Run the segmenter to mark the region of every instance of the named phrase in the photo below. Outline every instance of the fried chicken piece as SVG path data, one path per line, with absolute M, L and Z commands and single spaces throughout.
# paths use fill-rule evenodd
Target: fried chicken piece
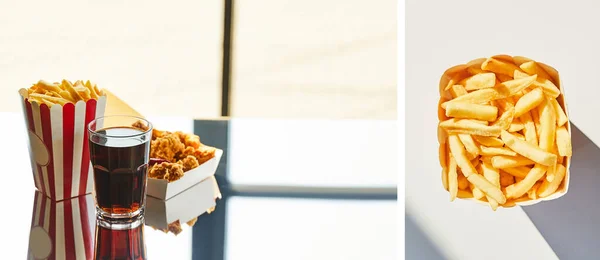
M 175 156 L 180 153 L 184 150 L 185 146 L 179 139 L 177 135 L 171 133 L 165 132 L 162 136 L 155 139 L 151 141 L 150 156 L 152 158 L 157 158 L 166 160 L 170 162 L 175 162 L 176 160 Z
M 150 169 L 148 176 L 150 178 L 161 179 L 165 179 L 170 182 L 175 181 L 179 179 L 184 176 L 183 165 L 176 163 L 164 162 L 162 163 L 153 165 Z
M 168 131 L 164 131 L 158 130 L 154 128 L 153 127 L 152 134 L 152 140 L 154 140 L 158 138 L 160 138 L 169 133 Z
M 177 134 L 180 139 L 181 142 L 185 144 L 186 147 L 190 146 L 196 148 L 198 148 L 203 145 L 201 144 L 199 136 L 193 134 L 189 134 L 181 132 L 182 131 L 178 131 L 174 133 Z
M 168 230 L 176 235 L 180 234 L 182 232 L 182 228 L 180 224 L 179 220 L 177 220 L 172 223 L 168 225 Z
M 197 221 L 198 218 L 196 218 L 198 217 L 194 218 L 190 220 L 187 222 L 186 222 L 188 226 L 193 227 Z
M 179 156 L 179 158 L 184 158 L 190 155 L 195 157 L 200 165 L 205 162 L 211 159 L 215 156 L 216 149 L 213 147 L 203 145 L 196 149 L 190 146 L 186 147 Z
M 188 155 L 188 156 L 178 161 L 177 162 L 177 163 L 182 165 L 183 167 L 183 171 L 186 172 L 199 166 L 198 160 L 194 156 L 190 155 Z
M 136 121 L 136 122 L 132 124 L 132 127 L 139 129 L 145 132 L 146 131 L 150 128 L 146 125 L 140 120 Z

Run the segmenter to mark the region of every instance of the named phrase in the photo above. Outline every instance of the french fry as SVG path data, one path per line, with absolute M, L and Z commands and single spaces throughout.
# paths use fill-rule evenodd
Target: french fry
M 74 103 L 76 102 L 75 100 L 68 91 L 64 90 L 61 90 L 59 93 L 60 96 L 65 99 L 69 101 Z
M 556 131 L 556 117 L 555 112 L 551 104 L 548 100 L 544 100 L 544 103 L 539 107 L 540 125 L 539 148 L 547 152 L 551 152 L 554 144 Z
M 533 186 L 528 192 L 527 190 L 527 196 L 532 200 L 538 199 L 537 191 L 541 183 L 540 182 L 536 182 Z
M 514 118 L 514 113 L 515 111 L 513 107 L 511 107 L 503 113 L 502 114 L 493 124 L 492 122 L 492 126 L 497 126 L 502 129 L 504 130 L 508 130 Z
M 448 173 L 448 188 L 450 195 L 450 201 L 454 201 L 457 195 L 458 191 L 458 183 L 457 166 L 456 162 L 452 156 L 450 158 Z
M 473 198 L 473 194 L 469 191 L 467 191 L 463 189 L 459 189 L 457 195 L 458 198 L 464 199 Z M 466 181 L 466 177 L 464 180 Z
M 458 175 L 457 179 L 459 190 L 465 190 L 469 187 L 469 183 L 467 179 L 464 175 L 465 174 L 456 174 Z
M 532 84 L 533 86 L 541 88 L 543 90 L 544 94 L 550 97 L 555 98 L 559 96 L 560 95 L 560 91 L 549 79 L 542 76 L 538 75 L 538 78 Z M 522 72 L 515 71 L 514 79 L 519 79 L 524 78 L 530 76 L 526 73 L 522 73 Z
M 535 132 L 538 137 L 540 136 L 541 126 L 540 124 L 539 109 L 533 109 L 529 111 L 530 114 L 535 126 Z M 538 144 L 537 139 L 535 143 L 536 145 Z
M 486 163 L 483 163 L 481 167 L 483 172 L 483 176 L 492 184 L 497 188 L 499 189 L 501 188 L 500 183 L 500 179 L 499 170 L 494 168 L 490 165 Z M 498 206 L 498 202 L 492 198 L 488 196 L 487 195 L 488 204 L 489 203 L 491 208 L 495 211 L 496 210 Z
M 521 140 L 527 141 L 526 140 L 525 136 L 517 132 L 515 132 L 511 134 L 515 135 L 514 136 Z
M 505 147 L 492 147 L 480 146 L 480 154 L 482 155 L 489 156 L 500 155 L 515 156 L 518 154 L 517 153 Z
M 523 133 L 526 141 L 533 145 L 538 145 L 538 141 L 537 137 L 536 128 L 534 121 L 533 121 L 530 113 L 526 112 L 520 118 L 524 125 Z
M 506 111 L 510 109 L 510 108 L 514 108 L 515 103 L 513 99 L 510 97 L 508 98 L 499 99 L 495 100 L 495 101 L 501 110 Z
M 558 127 L 562 126 L 569 121 L 565 113 L 560 105 L 556 99 L 551 99 L 552 106 L 554 109 L 556 115 L 557 121 L 557 125 Z
M 548 167 L 545 177 L 545 179 L 549 181 L 549 182 L 553 181 L 556 175 L 556 173 L 557 167 Z
M 467 90 L 461 85 L 453 85 L 449 90 L 453 98 L 455 98 L 464 95 L 468 94 Z
M 566 175 L 566 167 L 561 164 L 558 164 L 556 168 L 556 173 L 554 179 L 548 182 L 547 177 L 539 187 L 537 191 L 537 193 L 540 198 L 544 198 L 549 196 L 555 192 L 562 182 Z
M 466 90 L 474 90 L 494 87 L 496 82 L 496 75 L 493 73 L 480 73 L 482 74 L 477 74 L 470 77 L 462 80 L 459 84 L 464 86 Z
M 443 168 L 447 168 L 448 166 L 448 158 L 447 156 L 449 152 L 447 149 L 447 145 L 445 144 L 440 144 L 439 147 L 439 158 L 440 166 Z
M 476 187 L 471 183 L 469 183 L 469 187 L 471 190 L 474 198 L 477 199 L 481 199 L 486 196 L 485 195 L 480 189 Z
M 465 147 L 466 150 L 468 154 L 468 159 L 472 159 L 478 156 L 480 152 L 478 147 L 475 143 L 471 135 L 465 134 L 459 134 L 458 136 L 461 141 Z
M 518 198 L 522 196 L 530 190 L 538 180 L 543 177 L 547 169 L 547 167 L 538 163 L 534 166 L 524 179 L 520 181 L 506 187 L 506 197 L 511 198 Z
M 450 103 L 466 103 L 481 104 L 485 104 L 502 96 L 500 94 L 495 88 L 485 88 L 487 89 L 482 89 L 474 91 L 469 93 L 455 98 L 449 101 L 447 101 L 441 104 L 442 108 L 446 109 L 446 106 Z
M 451 153 L 462 173 L 467 177 L 472 174 L 476 174 L 477 172 L 470 162 L 467 158 L 465 148 L 457 135 L 450 135 L 448 139 L 449 146 Z
M 498 74 L 507 75 L 505 76 L 513 77 L 515 69 L 516 70 L 521 70 L 520 68 L 513 64 L 502 61 L 495 58 L 489 58 L 481 64 L 481 69 L 485 71 L 490 71 L 495 73 Z
M 438 130 L 437 134 L 438 138 L 438 142 L 441 144 L 445 144 L 447 139 L 448 134 L 447 133 L 443 128 L 438 125 Z
M 519 79 L 515 79 L 510 81 L 503 82 L 499 84 L 494 87 L 498 92 L 495 99 L 503 98 L 512 96 L 525 89 L 532 85 L 532 84 L 536 79 L 538 75 L 531 76 Z
M 501 74 L 496 74 L 497 79 L 502 83 L 503 82 L 510 81 L 508 80 L 512 80 L 515 79 L 511 76 L 509 76 Z
M 537 88 L 529 92 L 520 98 L 515 105 L 515 110 L 514 114 L 515 117 L 519 117 L 525 113 L 536 107 L 541 104 L 544 100 L 544 94 L 540 88 Z
M 80 95 L 82 97 L 84 101 L 91 99 L 91 97 L 90 90 L 83 86 L 81 87 L 75 88 L 76 90 Z
M 65 90 L 67 90 L 76 102 L 80 100 L 83 100 L 83 97 L 80 96 L 78 92 L 74 89 L 73 85 L 68 81 L 67 80 L 63 80 L 61 86 L 65 88 Z
M 50 107 L 55 104 L 55 103 L 43 98 L 41 100 L 45 103 L 46 103 L 47 106 Z
M 525 141 L 520 140 L 508 132 L 503 130 L 501 134 L 501 138 L 508 147 L 519 154 L 535 162 L 545 166 L 551 166 L 556 164 L 557 159 L 556 155 L 543 150 L 536 146 L 529 143 Z
M 95 90 L 92 86 L 90 81 L 89 80 L 85 82 L 84 86 L 88 89 L 90 90 L 90 95 L 92 99 L 98 99 L 99 97 L 98 93 Z
M 519 156 L 512 156 L 496 155 L 498 156 L 493 156 L 491 159 L 492 166 L 495 168 L 499 168 L 500 169 L 517 167 L 522 166 L 531 165 L 535 163 L 535 162 L 527 158 L 517 155 Z
M 505 172 L 513 176 L 520 178 L 525 178 L 529 172 L 530 170 L 530 168 L 525 166 L 519 166 L 521 167 L 503 168 L 503 169 Z
M 520 65 L 520 69 L 525 72 L 531 75 L 537 74 L 538 75 L 543 78 L 549 79 L 551 78 L 547 72 L 542 68 L 534 61 L 530 61 L 523 63 Z
M 474 139 L 476 141 L 480 144 L 483 145 L 490 147 L 501 147 L 505 144 L 499 138 L 484 136 L 479 136 L 476 135 L 472 136 Z
M 471 160 L 471 163 L 476 170 L 478 166 L 479 166 L 480 162 L 479 158 L 475 158 Z
M 459 82 L 465 78 L 466 78 L 472 75 L 467 71 L 465 70 L 461 70 L 452 74 L 450 79 L 447 83 L 445 89 L 444 87 L 444 91 L 448 91 L 453 85 L 459 84 Z
M 476 123 L 475 122 L 463 119 L 450 119 L 439 123 L 439 125 L 446 130 L 449 134 L 453 133 L 470 134 L 484 136 L 494 136 L 496 137 L 500 135 L 501 128 L 497 126 L 488 126 Z
M 483 120 L 488 121 L 495 121 L 499 110 L 496 107 L 488 105 L 484 105 L 465 103 L 451 103 L 446 106 L 446 117 L 451 117 L 469 119 Z
M 557 129 L 556 130 L 556 144 L 559 156 L 565 156 L 569 157 L 572 156 L 572 150 L 571 137 L 568 131 L 565 126 L 562 126 Z
M 477 174 L 472 174 L 467 177 L 467 180 L 471 183 L 477 188 L 481 190 L 485 195 L 489 196 L 500 204 L 504 204 L 506 202 L 506 198 L 500 189 L 490 182 L 485 178 L 481 175 Z
M 31 95 L 30 93 L 30 97 L 34 97 L 39 98 L 39 100 L 45 99 L 45 100 L 62 105 L 69 103 L 69 101 L 65 99 L 61 98 L 54 97 L 48 96 L 41 94 L 32 93 Z
M 58 92 L 61 90 L 57 84 L 53 84 L 43 80 L 39 80 L 41 81 L 38 81 L 37 85 L 40 90 L 44 90 L 54 92 Z
M 514 176 L 511 175 L 507 173 L 502 170 L 500 170 L 500 183 L 501 187 L 505 187 L 510 185 L 514 183 L 515 181 Z
M 511 123 L 507 131 L 511 132 L 517 132 L 522 130 L 523 128 L 524 130 L 524 125 L 519 119 L 515 117 Z

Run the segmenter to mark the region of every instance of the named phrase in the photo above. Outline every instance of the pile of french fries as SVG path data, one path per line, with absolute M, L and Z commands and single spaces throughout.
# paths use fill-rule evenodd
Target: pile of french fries
M 561 90 L 557 72 L 548 66 L 523 57 L 514 57 L 502 55 L 477 60 L 449 69 L 444 75 L 440 83 L 440 100 L 438 108 L 439 124 L 438 128 L 439 150 L 439 160 L 442 167 L 442 180 L 444 187 L 450 194 L 451 202 L 456 198 L 472 198 L 486 202 L 495 211 L 499 206 L 510 207 L 521 201 L 536 200 L 550 196 L 563 186 L 568 173 L 568 162 L 572 154 L 569 120 L 565 112 L 564 98 Z
M 56 104 L 62 106 L 69 103 L 73 103 L 74 104 L 81 100 L 86 102 L 90 99 L 96 99 L 106 94 L 98 88 L 96 84 L 92 84 L 89 80 L 84 83 L 83 81 L 79 80 L 74 83 L 63 79 L 61 83 L 52 83 L 42 80 L 41 80 L 34 84 L 28 89 L 28 101 L 35 101 L 40 104 L 45 104 L 50 107 Z

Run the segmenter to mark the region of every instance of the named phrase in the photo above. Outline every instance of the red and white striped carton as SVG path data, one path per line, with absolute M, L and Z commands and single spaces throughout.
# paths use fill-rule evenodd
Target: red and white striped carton
M 29 241 L 29 246 L 27 259 L 92 259 L 94 254 L 95 205 L 91 194 L 77 197 L 57 202 L 48 198 L 38 191 L 35 191 L 35 197 Z
M 91 193 L 93 188 L 92 168 L 89 154 L 87 124 L 93 120 L 104 115 L 106 103 L 106 97 L 102 96 L 96 100 L 91 99 L 86 102 L 80 101 L 75 104 L 70 103 L 63 106 L 57 105 L 49 107 L 45 104 L 40 104 L 35 101 L 29 102 L 28 93 L 26 89 L 19 89 L 26 125 L 29 135 L 29 151 L 34 180 L 36 188 L 44 194 L 56 201 Z

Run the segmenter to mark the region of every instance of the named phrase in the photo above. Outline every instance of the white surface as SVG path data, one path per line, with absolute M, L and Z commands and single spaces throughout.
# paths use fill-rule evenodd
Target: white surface
M 226 254 L 225 259 L 230 260 L 260 259 L 267 260 L 277 260 L 281 259 L 292 260 L 303 260 L 307 259 L 322 260 L 340 259 L 347 260 L 382 260 L 399 259 L 395 252 L 396 238 L 395 228 L 398 218 L 395 214 L 396 206 L 396 201 L 338 201 L 293 199 L 245 198 L 234 197 L 228 201 L 226 225 L 228 232 L 225 243 Z
M 438 90 L 439 79 L 446 68 L 478 58 L 502 53 L 525 56 L 551 65 L 559 71 L 569 106 L 572 122 L 596 143 L 600 142 L 600 132 L 591 112 L 600 110 L 600 104 L 596 99 L 600 92 L 597 86 L 597 72 L 600 66 L 596 61 L 600 56 L 600 37 L 595 32 L 600 19 L 595 13 L 600 6 L 598 1 L 505 1 L 494 3 L 487 1 L 437 1 L 409 0 L 406 6 L 406 123 L 406 152 L 406 209 L 446 257 L 453 259 L 557 259 L 556 255 L 521 208 L 505 209 L 494 212 L 486 207 L 460 201 L 449 204 L 447 193 L 442 188 L 440 176 L 441 169 L 437 159 L 438 148 L 436 135 Z M 572 166 L 571 176 L 575 179 L 577 175 Z M 560 209 L 568 212 L 568 207 Z
M 364 187 L 392 187 L 396 185 L 397 172 L 396 121 L 358 120 L 335 121 L 321 120 L 286 120 L 232 119 L 229 131 L 229 176 L 232 184 L 249 185 L 284 185 L 307 186 Z
M 520 55 L 541 61 L 556 68 L 560 73 L 571 115 L 571 121 L 596 143 L 600 143 L 597 120 L 590 120 L 600 108 L 600 104 L 596 99 L 600 92 L 597 86 L 597 72 L 600 66 L 596 61 L 600 56 L 600 37 L 595 33 L 600 18 L 595 14 L 600 6 L 598 1 L 505 1 L 494 3 L 487 1 L 435 1 L 411 0 L 406 3 L 406 106 L 407 110 L 406 199 L 407 214 L 411 215 L 446 257 L 453 259 L 557 259 L 556 255 L 521 208 L 492 212 L 489 208 L 460 201 L 449 204 L 447 192 L 442 189 L 437 152 L 438 147 L 436 135 L 438 90 L 438 81 L 446 68 L 477 58 L 499 54 Z M 555 245 L 567 243 L 573 247 L 583 247 L 593 252 L 594 245 L 570 244 L 568 238 L 555 241 Z M 578 177 L 573 165 L 571 171 L 573 179 Z M 568 194 L 559 200 L 545 203 L 560 203 Z M 570 211 L 566 206 L 561 211 Z

